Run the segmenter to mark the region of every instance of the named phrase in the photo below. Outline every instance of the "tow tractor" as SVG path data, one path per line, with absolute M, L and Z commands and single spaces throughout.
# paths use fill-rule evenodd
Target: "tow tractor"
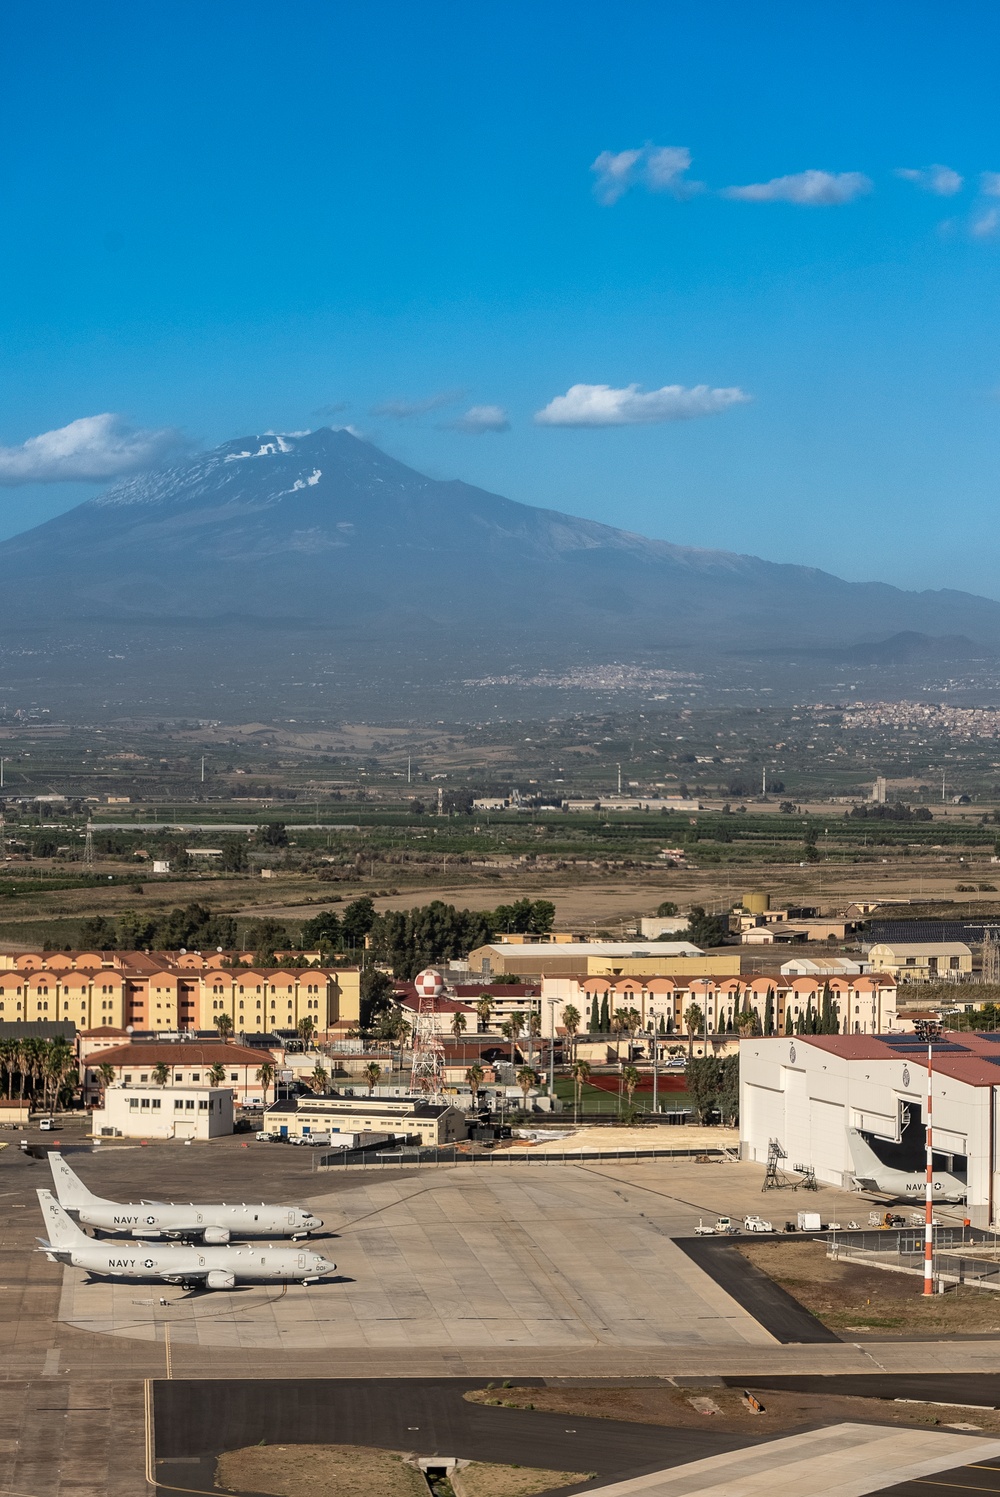
M 773 1233 L 775 1230 L 772 1223 L 763 1219 L 759 1216 L 755 1215 L 749 1215 L 744 1218 L 743 1228 L 747 1233 Z
M 706 1226 L 701 1218 L 695 1231 L 697 1235 L 705 1236 L 712 1235 L 733 1235 L 738 1233 L 740 1229 L 738 1225 L 733 1223 L 729 1216 L 720 1216 L 713 1225 Z

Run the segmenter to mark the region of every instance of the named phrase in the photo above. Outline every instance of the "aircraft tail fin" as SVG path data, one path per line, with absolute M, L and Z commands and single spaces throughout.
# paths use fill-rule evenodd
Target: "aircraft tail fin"
M 855 1129 L 847 1129 L 848 1143 L 856 1178 L 860 1181 L 875 1181 L 879 1173 L 884 1172 L 885 1166 L 860 1132 Z
M 47 1233 L 46 1247 L 51 1251 L 64 1252 L 80 1246 L 90 1245 L 90 1241 L 78 1226 L 67 1214 L 51 1191 L 44 1190 L 36 1191 L 45 1222 Z
M 102 1199 L 96 1196 L 88 1189 L 71 1168 L 59 1152 L 50 1152 L 48 1158 L 57 1197 L 60 1204 L 64 1209 L 73 1210 L 92 1204 L 105 1204 Z

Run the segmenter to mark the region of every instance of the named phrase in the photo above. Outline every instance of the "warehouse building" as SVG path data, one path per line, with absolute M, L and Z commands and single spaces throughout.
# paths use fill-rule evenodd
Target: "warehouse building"
M 889 973 L 899 982 L 920 982 L 969 980 L 973 966 L 972 950 L 963 942 L 926 941 L 915 942 L 878 943 L 871 946 L 868 953 L 868 960 L 872 971 Z
M 466 1119 L 460 1110 L 450 1104 L 416 1097 L 398 1099 L 322 1098 L 300 1098 L 275 1103 L 264 1115 L 264 1132 L 282 1138 L 297 1138 L 318 1134 L 334 1137 L 338 1134 L 385 1134 L 426 1146 L 444 1145 L 464 1139 L 467 1134 Z
M 765 1164 L 772 1140 L 784 1151 L 786 1169 L 811 1168 L 818 1180 L 851 1189 L 860 1174 L 873 1175 L 879 1168 L 914 1176 L 913 1196 L 921 1200 L 926 1143 L 927 1087 L 926 1046 L 912 1035 L 845 1035 L 748 1038 L 741 1043 L 741 1153 L 743 1158 Z M 948 1034 L 934 1046 L 933 1114 L 934 1170 L 964 1177 L 968 1214 L 974 1226 L 995 1226 L 1000 1208 L 1000 1133 L 998 1129 L 1000 1078 L 1000 1034 L 961 1033 Z M 859 1170 L 857 1138 L 876 1160 Z

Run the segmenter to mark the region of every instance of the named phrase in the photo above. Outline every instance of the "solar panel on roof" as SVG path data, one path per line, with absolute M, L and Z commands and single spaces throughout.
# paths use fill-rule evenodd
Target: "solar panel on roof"
M 890 1048 L 902 1054 L 923 1053 L 927 1048 L 927 1041 L 922 1041 L 916 1044 L 893 1041 L 886 1041 Z M 935 1055 L 945 1053 L 971 1053 L 968 1046 L 951 1042 L 944 1042 L 934 1041 L 932 1050 Z
M 982 1032 L 976 1031 L 976 1037 L 980 1039 L 995 1043 L 1000 1043 L 1000 1032 Z

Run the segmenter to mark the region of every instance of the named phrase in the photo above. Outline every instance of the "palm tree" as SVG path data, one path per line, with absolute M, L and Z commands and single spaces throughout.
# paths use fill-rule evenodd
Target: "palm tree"
M 167 1084 L 170 1076 L 170 1069 L 166 1063 L 161 1061 L 154 1066 L 151 1073 L 155 1082 L 162 1086 Z
M 97 1074 L 100 1080 L 101 1086 L 101 1100 L 103 1104 L 107 1088 L 114 1082 L 116 1073 L 113 1065 L 108 1062 L 104 1062 L 97 1067 Z M 156 1074 L 156 1068 L 154 1068 L 154 1078 Z
M 0 1046 L 0 1057 L 6 1076 L 6 1096 L 9 1103 L 12 1099 L 12 1093 L 15 1073 L 19 1070 L 20 1046 L 17 1040 L 12 1039 L 4 1042 Z
M 24 1066 L 30 1080 L 33 1106 L 38 1084 L 44 1074 L 47 1045 L 45 1041 L 31 1037 L 22 1042 L 22 1051 L 24 1059 Z
M 528 1111 L 528 1094 L 532 1087 L 536 1085 L 537 1079 L 535 1071 L 532 1067 L 525 1065 L 517 1072 L 516 1079 L 518 1084 L 522 1091 L 524 1100 L 524 1110 Z
M 311 1046 L 316 1029 L 316 1024 L 314 1019 L 311 1015 L 306 1015 L 297 1023 L 297 1031 L 301 1038 L 305 1047 L 308 1048 Z
M 363 1075 L 367 1085 L 369 1097 L 373 1095 L 374 1089 L 378 1082 L 382 1074 L 382 1067 L 376 1062 L 370 1062 L 364 1067 Z
M 19 1081 L 19 1100 L 23 1102 L 27 1077 L 27 1040 L 14 1040 L 12 1043 L 13 1059 L 18 1071 Z
M 209 1079 L 213 1086 L 219 1086 L 226 1080 L 226 1068 L 221 1062 L 216 1062 L 210 1068 L 208 1072 Z
M 451 1022 L 451 1029 L 456 1040 L 460 1039 L 462 1034 L 466 1031 L 467 1025 L 467 1021 L 465 1016 L 461 1011 L 456 1011 Z
M 495 1004 L 494 998 L 484 991 L 476 1001 L 475 1007 L 479 1021 L 480 1030 L 488 1030 L 489 1023 Z
M 578 1121 L 579 1108 L 582 1086 L 591 1074 L 591 1068 L 588 1062 L 581 1060 L 575 1060 L 571 1068 L 571 1074 L 574 1084 L 574 1122 Z
M 688 1056 L 689 1060 L 693 1058 L 693 1039 L 696 1032 L 701 1028 L 703 1020 L 702 1009 L 693 1001 L 683 1015 L 688 1037 Z
M 59 1037 L 46 1044 L 42 1057 L 42 1097 L 48 1091 L 51 1101 L 49 1108 L 49 1116 L 57 1109 L 60 1092 L 63 1088 L 63 1084 L 75 1064 L 72 1045 L 67 1045 L 66 1040 Z
M 262 1088 L 264 1106 L 267 1106 L 267 1092 L 275 1080 L 276 1073 L 274 1064 L 270 1062 L 265 1062 L 256 1070 L 256 1080 L 261 1084 Z
M 629 1112 L 633 1107 L 633 1097 L 640 1080 L 639 1070 L 633 1065 L 629 1064 L 622 1068 L 621 1076 L 628 1098 Z
M 51 1102 L 50 1115 L 57 1109 L 61 1090 L 64 1082 L 74 1067 L 75 1059 L 72 1047 L 61 1038 L 57 1038 L 49 1045 L 45 1060 L 44 1076 L 51 1093 Z
M 627 1028 L 627 1024 L 624 1014 L 621 1010 L 616 1010 L 611 1016 L 609 1021 L 611 1031 L 615 1038 L 616 1056 L 616 1061 L 620 1055 L 620 1040 L 622 1032 Z
M 311 1088 L 320 1096 L 325 1093 L 329 1080 L 329 1074 L 320 1061 L 317 1061 L 311 1074 L 310 1083 Z
M 472 1103 L 474 1108 L 485 1077 L 485 1070 L 480 1064 L 474 1063 L 466 1070 L 465 1078 L 469 1085 L 472 1093 Z
M 564 1008 L 562 1018 L 564 1030 L 570 1038 L 571 1046 L 571 1053 L 575 1058 L 576 1048 L 576 1041 L 581 1021 L 581 1014 L 575 1006 L 570 1004 Z

